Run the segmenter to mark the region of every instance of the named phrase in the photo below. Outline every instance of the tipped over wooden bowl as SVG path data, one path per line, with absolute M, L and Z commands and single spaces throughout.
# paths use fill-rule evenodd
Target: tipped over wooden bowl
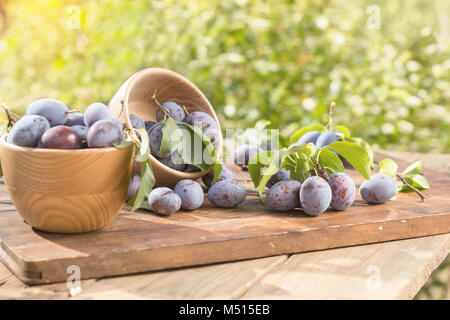
M 97 230 L 105 226 L 116 217 L 124 202 L 133 168 L 134 144 L 123 149 L 107 148 L 72 150 L 64 150 L 29 148 L 18 146 L 8 143 L 3 136 L 0 140 L 0 154 L 4 180 L 12 200 L 23 219 L 35 228 L 44 231 L 58 233 L 77 233 Z
M 151 100 L 155 92 L 158 100 L 161 103 L 172 101 L 182 106 L 184 105 L 189 113 L 196 111 L 201 111 L 210 115 L 217 122 L 220 140 L 218 144 L 217 153 L 219 159 L 223 143 L 223 139 L 221 133 L 220 124 L 213 108 L 208 100 L 198 88 L 194 84 L 184 77 L 170 70 L 157 68 L 149 68 L 140 71 L 131 76 L 120 88 L 110 101 L 109 106 L 111 113 L 125 121 L 130 114 L 136 114 L 145 121 L 149 120 L 156 121 L 156 113 L 158 106 Z M 190 179 L 195 180 L 206 174 L 202 171 L 194 172 L 184 172 L 175 170 L 164 165 L 154 156 L 150 155 L 150 158 L 156 180 L 156 186 L 163 186 L 172 187 L 179 181 L 185 179 Z M 126 114 L 123 110 L 122 100 L 128 104 L 128 108 L 129 114 Z

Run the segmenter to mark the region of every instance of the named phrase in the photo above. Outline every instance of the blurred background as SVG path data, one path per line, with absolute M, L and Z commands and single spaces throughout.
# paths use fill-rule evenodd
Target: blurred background
M 403 151 L 450 152 L 450 2 L 446 0 L 346 0 L 252 1 L 248 0 L 146 1 L 135 0 L 71 1 L 43 0 L 0 0 L 0 101 L 21 114 L 32 100 L 45 96 L 62 100 L 72 108 L 84 109 L 94 101 L 107 102 L 123 82 L 136 71 L 149 67 L 161 67 L 171 69 L 189 78 L 205 93 L 217 111 L 223 128 L 245 128 L 253 125 L 259 120 L 270 120 L 272 128 L 279 128 L 286 136 L 302 126 L 317 122 L 326 123 L 329 103 L 336 100 L 335 121 L 350 127 L 353 135 L 363 137 L 375 147 Z M 448 263 L 441 267 L 442 272 L 428 283 L 418 297 L 436 297 L 449 294 L 450 267 Z

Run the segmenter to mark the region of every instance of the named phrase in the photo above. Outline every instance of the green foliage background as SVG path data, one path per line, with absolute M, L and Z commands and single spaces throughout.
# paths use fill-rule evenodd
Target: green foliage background
M 72 107 L 84 108 L 94 101 L 107 102 L 123 81 L 136 71 L 148 67 L 165 67 L 180 73 L 192 80 L 208 97 L 218 112 L 224 128 L 251 126 L 259 119 L 270 119 L 273 126 L 288 134 L 303 125 L 326 120 L 326 111 L 331 100 L 337 101 L 336 121 L 350 126 L 354 135 L 361 136 L 378 147 L 406 150 L 450 152 L 450 87 L 449 4 L 444 0 L 372 1 L 343 0 L 305 1 L 228 1 L 214 0 L 180 1 L 173 0 L 155 1 L 123 0 L 97 1 L 15 0 L 6 2 L 10 26 L 0 37 L 0 100 L 22 113 L 34 98 L 45 96 L 61 99 Z M 381 27 L 378 31 L 367 27 L 371 15 L 367 10 L 374 3 L 381 9 Z M 78 9 L 80 13 L 80 26 L 76 25 Z

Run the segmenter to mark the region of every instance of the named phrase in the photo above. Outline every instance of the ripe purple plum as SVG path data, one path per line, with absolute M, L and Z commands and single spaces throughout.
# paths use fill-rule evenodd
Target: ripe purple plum
M 181 205 L 181 199 L 179 195 L 172 190 L 166 187 L 160 187 L 153 189 L 150 193 L 148 197 L 148 202 L 151 209 L 156 213 L 162 215 L 169 215 L 176 212 L 180 209 Z
M 203 203 L 204 199 L 204 195 L 202 187 L 198 183 L 194 181 L 189 179 L 185 179 L 180 181 L 175 185 L 174 190 L 179 196 L 181 199 L 181 208 L 188 210 L 194 210 L 200 207 Z
M 151 128 L 156 124 L 156 122 L 148 120 L 149 121 L 145 121 L 144 123 L 147 133 L 149 133 Z
M 282 168 L 272 176 L 269 180 L 266 185 L 269 189 L 270 188 L 274 185 L 280 181 L 287 180 L 291 179 L 290 178 L 290 172 L 283 168 Z
M 217 181 L 223 180 L 226 179 L 232 179 L 233 177 L 232 171 L 231 171 L 227 165 L 222 163 L 222 170 L 220 173 Z M 208 173 L 203 176 L 202 175 L 202 180 L 207 187 L 210 187 L 214 177 L 215 171 L 214 166 Z
M 74 125 L 70 127 L 79 135 L 79 136 L 82 141 L 83 141 L 87 140 L 87 136 L 88 128 L 86 126 L 82 125 Z
M 130 114 L 129 116 L 131 124 L 134 129 L 138 129 L 145 128 L 145 124 L 144 122 L 138 115 L 134 114 Z
M 181 121 L 180 122 L 185 120 L 185 113 L 182 107 L 176 103 L 172 102 L 168 101 L 170 102 L 165 102 L 161 105 L 168 110 L 170 115 L 168 116 L 170 117 L 177 121 Z M 158 109 L 156 113 L 156 118 L 158 122 L 163 120 L 167 117 L 166 112 L 162 109 Z
M 30 104 L 27 110 L 26 115 L 39 115 L 47 119 L 51 127 L 57 126 L 58 125 L 62 125 L 66 122 L 68 115 L 69 110 L 67 106 L 62 102 L 54 99 L 48 98 L 43 98 L 34 101 Z
M 76 112 L 74 113 L 72 113 L 68 114 L 67 119 L 63 125 L 71 127 L 77 125 L 83 126 L 87 126 L 86 125 L 84 121 L 84 116 L 82 113 Z
M 247 144 L 243 144 L 239 146 L 238 146 L 234 152 L 234 163 L 243 168 L 247 167 L 248 164 L 250 159 L 257 154 L 261 152 L 262 152 L 262 150 L 259 146 Z
M 199 111 L 195 111 L 195 112 L 190 113 L 185 122 L 193 126 L 199 127 L 200 128 L 204 131 L 211 128 L 215 128 L 218 129 L 218 126 L 215 120 L 208 114 L 204 112 Z
M 166 166 L 178 171 L 184 171 L 185 167 L 185 164 L 182 159 L 178 151 L 173 151 L 168 157 L 164 158 L 161 158 L 158 160 Z
M 122 131 L 115 121 L 111 120 L 99 120 L 92 125 L 88 130 L 87 141 L 89 148 L 96 148 L 111 147 L 113 144 L 118 145 L 123 141 L 123 135 Z
M 84 119 L 86 126 L 90 127 L 96 122 L 102 120 L 111 120 L 112 116 L 107 106 L 102 103 L 97 102 L 88 106 L 85 111 L 84 115 Z
M 166 158 L 170 156 L 170 153 L 166 153 L 164 154 L 160 152 L 160 149 L 163 135 L 162 130 L 163 125 L 160 122 L 152 127 L 149 133 L 149 138 L 150 150 L 152 154 L 153 155 L 159 159 L 161 159 Z
M 34 147 L 38 146 L 40 139 L 44 132 L 50 128 L 50 125 L 47 119 L 41 116 L 37 115 L 25 115 L 18 121 L 14 125 L 9 133 L 7 137 L 7 142 L 20 146 L 29 147 Z
M 130 179 L 128 190 L 127 193 L 126 201 L 128 202 L 136 193 L 139 187 L 141 179 L 140 175 L 136 174 Z
M 275 211 L 287 211 L 291 210 L 295 208 L 299 205 L 299 194 L 301 186 L 302 186 L 300 182 L 296 180 L 284 180 L 278 182 L 270 188 L 266 196 L 266 205 L 270 208 Z
M 305 213 L 312 216 L 317 216 L 321 214 L 326 211 L 330 204 L 332 197 L 332 192 L 330 187 L 326 180 L 320 177 L 316 176 L 312 176 L 305 180 L 300 189 L 300 199 L 301 205 Z
M 310 131 L 308 132 L 307 132 L 299 138 L 299 140 L 294 144 L 299 146 L 304 144 L 311 143 L 315 144 L 321 134 L 319 131 Z
M 234 180 L 229 179 L 225 179 L 217 182 L 209 189 L 208 194 L 208 200 L 212 203 L 218 207 L 227 208 L 232 208 L 237 206 L 245 200 L 246 196 L 246 191 L 245 187 L 238 182 Z
M 363 200 L 370 204 L 381 204 L 386 202 L 394 197 L 398 192 L 397 188 L 397 184 L 395 180 L 392 176 L 385 174 L 379 173 L 371 176 L 370 180 L 364 180 L 360 187 L 359 192 Z
M 79 149 L 83 146 L 80 138 L 78 134 L 71 128 L 63 125 L 59 125 L 51 128 L 44 132 L 45 133 L 41 136 L 40 145 L 41 148 L 54 149 Z
M 338 141 L 338 137 L 334 131 L 330 131 L 320 134 L 320 135 L 317 139 L 316 143 L 315 144 L 317 148 L 321 148 L 326 146 L 337 141 Z
M 355 197 L 355 185 L 352 179 L 347 174 L 343 173 L 335 173 L 330 176 L 328 183 L 331 189 L 332 193 L 332 199 L 330 204 L 331 208 L 335 210 L 340 211 L 344 210 L 352 205 L 354 201 Z

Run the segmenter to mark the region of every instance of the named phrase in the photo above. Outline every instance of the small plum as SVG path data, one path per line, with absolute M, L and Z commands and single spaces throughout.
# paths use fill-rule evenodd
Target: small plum
M 229 168 L 226 164 L 222 164 L 222 170 L 220 173 L 217 181 L 223 180 L 226 179 L 232 179 L 233 177 L 232 171 Z M 203 176 L 202 175 L 202 180 L 207 187 L 211 187 L 211 184 L 214 178 L 215 171 L 214 166 L 208 173 Z
M 180 181 L 175 185 L 174 190 L 179 196 L 181 199 L 181 208 L 188 210 L 194 210 L 200 207 L 203 203 L 204 199 L 204 195 L 202 187 L 196 182 L 189 179 L 185 179 Z
M 176 103 L 172 102 L 168 101 L 170 102 L 165 102 L 161 105 L 169 111 L 170 117 L 177 121 L 181 121 L 180 122 L 185 120 L 185 113 L 182 107 Z M 167 117 L 166 112 L 162 109 L 161 108 L 157 110 L 156 114 L 156 118 L 158 122 L 163 120 Z
M 41 136 L 40 145 L 41 148 L 54 149 L 79 149 L 83 146 L 80 138 L 78 134 L 71 128 L 63 125 L 59 125 L 51 128 L 44 132 L 45 133 Z
M 181 205 L 181 199 L 179 195 L 172 190 L 166 187 L 160 187 L 153 189 L 150 193 L 148 197 L 148 202 L 151 209 L 156 213 L 162 215 L 169 215 L 176 212 L 180 209 Z
M 328 181 L 332 192 L 332 199 L 330 204 L 331 208 L 335 210 L 340 211 L 344 210 L 352 205 L 354 201 L 355 197 L 355 185 L 352 179 L 347 174 L 343 173 L 336 173 L 331 175 Z
M 88 130 L 87 141 L 89 148 L 96 148 L 111 147 L 113 144 L 118 145 L 122 142 L 124 137 L 122 131 L 115 121 L 109 120 L 99 120 L 94 123 Z
M 211 187 L 208 192 L 208 200 L 212 203 L 218 207 L 227 208 L 232 208 L 237 206 L 245 200 L 246 196 L 246 191 L 245 187 L 238 182 L 234 180 L 229 179 L 225 179 L 217 182 L 213 185 Z
M 39 143 L 40 139 L 44 132 L 50 128 L 50 125 L 47 119 L 41 116 L 37 115 L 26 115 L 16 122 L 7 136 L 7 142 L 20 146 L 27 147 L 37 147 Z
M 234 163 L 241 167 L 245 168 L 248 164 L 250 159 L 257 154 L 261 152 L 262 152 L 262 150 L 259 146 L 247 144 L 243 144 L 239 146 L 238 146 L 234 152 Z
M 112 116 L 107 106 L 102 103 L 97 102 L 88 106 L 85 111 L 84 115 L 84 119 L 86 126 L 90 127 L 96 122 L 100 120 L 111 120 Z
M 27 110 L 26 115 L 39 115 L 47 119 L 51 127 L 57 126 L 58 125 L 62 125 L 66 122 L 68 115 L 69 110 L 67 106 L 62 102 L 54 99 L 48 98 L 43 98 L 34 101 L 30 104 Z
M 269 189 L 270 188 L 274 185 L 280 181 L 287 180 L 291 179 L 290 178 L 290 172 L 287 170 L 283 168 L 282 168 L 272 176 L 269 180 L 266 185 Z
M 386 202 L 394 197 L 397 193 L 397 184 L 395 180 L 392 176 L 383 173 L 379 173 L 371 176 L 370 180 L 364 180 L 360 187 L 359 192 L 363 200 L 370 204 L 381 204 Z
M 332 192 L 330 187 L 328 183 L 323 178 L 316 176 L 312 176 L 305 180 L 300 189 L 300 199 L 301 205 L 305 213 L 312 216 L 317 216 L 321 214 L 326 211 L 330 204 L 332 197 Z
M 275 211 L 287 211 L 291 210 L 295 208 L 299 205 L 299 194 L 301 186 L 301 183 L 296 180 L 284 180 L 278 182 L 270 188 L 266 196 L 266 205 L 270 208 Z

